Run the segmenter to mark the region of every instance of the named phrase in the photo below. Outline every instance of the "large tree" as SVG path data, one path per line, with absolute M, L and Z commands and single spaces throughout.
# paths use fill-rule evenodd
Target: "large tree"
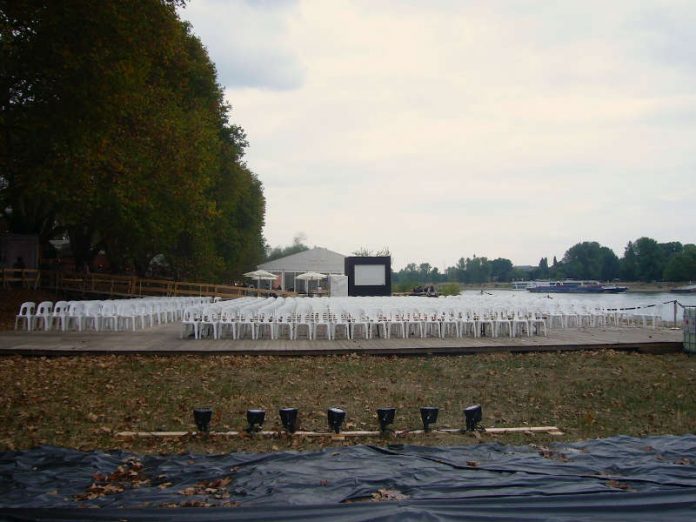
M 513 272 L 513 264 L 511 260 L 504 258 L 496 258 L 490 262 L 490 275 L 493 280 L 500 282 L 506 282 L 511 281 Z
M 669 281 L 696 281 L 696 245 L 688 244 L 683 246 L 681 252 L 671 257 L 666 266 L 664 272 L 664 280 Z
M 143 274 L 154 257 L 159 255 L 178 275 L 228 279 L 257 262 L 263 254 L 262 227 L 265 204 L 260 182 L 241 161 L 246 142 L 242 130 L 228 122 L 228 112 L 214 67 L 201 43 L 177 16 L 172 0 L 125 0 L 118 2 L 94 2 L 87 0 L 29 2 L 0 0 L 0 18 L 2 82 L 0 96 L 0 202 L 10 231 L 39 234 L 43 243 L 59 232 L 67 233 L 77 264 L 89 263 L 98 250 L 105 249 L 114 267 L 130 266 Z
M 658 242 L 652 238 L 642 237 L 631 243 L 627 247 L 624 259 L 634 263 L 635 269 L 635 279 L 647 282 L 661 280 L 663 275 L 667 260 L 663 250 Z
M 618 258 L 612 250 L 603 246 L 596 242 L 583 242 L 575 245 L 568 250 L 565 254 L 562 261 L 563 269 L 567 276 L 578 279 L 610 280 L 617 277 L 619 273 L 619 262 Z

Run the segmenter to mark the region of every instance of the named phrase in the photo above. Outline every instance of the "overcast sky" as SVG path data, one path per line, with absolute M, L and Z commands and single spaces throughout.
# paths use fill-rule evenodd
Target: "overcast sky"
M 192 0 L 180 13 L 206 45 L 233 109 L 232 120 L 246 130 L 250 144 L 246 160 L 263 183 L 267 202 L 265 237 L 272 246 L 290 244 L 297 233 L 305 233 L 306 243 L 348 254 L 362 247 L 390 249 L 397 269 L 409 262 L 428 262 L 441 268 L 471 255 L 509 258 L 516 264 L 537 264 L 541 256 L 561 258 L 568 248 L 579 241 L 598 241 L 622 255 L 626 242 L 645 235 L 663 241 L 696 242 L 696 2 L 692 0 L 513 1 L 418 0 L 310 1 Z

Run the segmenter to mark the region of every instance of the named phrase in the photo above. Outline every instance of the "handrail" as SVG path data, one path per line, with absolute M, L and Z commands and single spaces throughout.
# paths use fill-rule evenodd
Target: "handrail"
M 0 285 L 4 288 L 15 286 L 34 289 L 43 288 L 59 292 L 73 292 L 85 295 L 89 294 L 106 295 L 112 297 L 133 297 L 159 295 L 164 296 L 205 296 L 227 298 L 233 298 L 245 296 L 268 296 L 272 294 L 280 296 L 291 296 L 296 294 L 292 292 L 242 287 L 232 285 L 202 282 L 177 281 L 165 279 L 141 278 L 136 276 L 95 273 L 88 274 L 32 269 L 2 268 L 0 272 Z

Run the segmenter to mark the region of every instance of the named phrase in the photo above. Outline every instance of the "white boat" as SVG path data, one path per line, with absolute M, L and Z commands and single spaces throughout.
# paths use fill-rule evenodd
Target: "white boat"
M 531 288 L 534 288 L 538 286 L 545 286 L 549 284 L 549 281 L 513 281 L 512 286 L 513 290 L 527 290 Z

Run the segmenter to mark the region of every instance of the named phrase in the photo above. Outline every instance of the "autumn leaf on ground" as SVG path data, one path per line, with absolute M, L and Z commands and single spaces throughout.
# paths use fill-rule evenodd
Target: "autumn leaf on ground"
M 371 500 L 373 502 L 398 501 L 407 499 L 409 497 L 397 490 L 391 490 L 382 488 L 373 493 Z
M 633 491 L 633 488 L 628 484 L 620 482 L 616 480 L 609 480 L 607 483 L 608 486 L 613 488 L 615 489 L 619 489 L 625 491 Z

